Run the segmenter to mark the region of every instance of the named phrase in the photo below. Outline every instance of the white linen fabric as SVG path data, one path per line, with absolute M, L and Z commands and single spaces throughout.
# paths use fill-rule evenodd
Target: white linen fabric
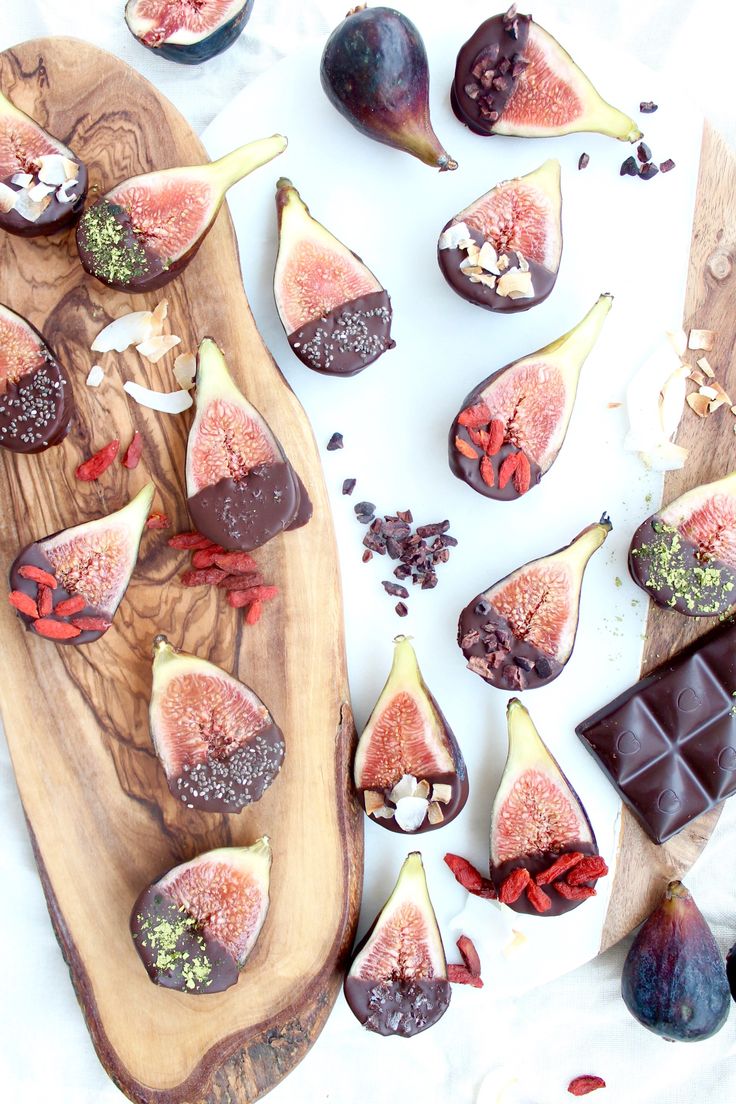
M 273 1104 L 359 1103 L 366 1099 L 423 1100 L 430 1104 L 494 1104 L 503 1086 L 516 1076 L 519 1080 L 502 1099 L 533 1104 L 563 1104 L 569 1079 L 581 1073 L 600 1074 L 609 1088 L 593 1099 L 625 1104 L 731 1104 L 736 1100 L 736 1012 L 716 1038 L 696 1046 L 665 1044 L 631 1019 L 619 997 L 619 978 L 630 939 L 590 964 L 515 1001 L 493 1002 L 493 976 L 487 976 L 481 1015 L 476 991 L 456 987 L 452 1012 L 430 1033 L 409 1042 L 382 1039 L 360 1032 L 341 998 L 307 1060 L 269 1096 Z M 0 853 L 2 980 L 0 1007 L 0 1081 L 3 1099 L 19 1104 L 120 1104 L 124 1099 L 98 1064 L 49 922 L 4 741 L 0 744 L 0 815 L 4 839 Z M 173 101 L 198 133 L 248 80 L 302 45 L 308 36 L 325 36 L 350 5 L 343 0 L 258 0 L 246 32 L 230 51 L 201 67 L 182 67 L 156 57 L 133 40 L 122 21 L 123 0 L 99 0 L 75 7 L 66 0 L 4 0 L 0 25 L 0 50 L 26 38 L 52 34 L 79 36 L 111 51 L 139 70 Z M 538 0 L 531 6 L 539 21 L 553 23 L 564 43 L 564 27 L 574 24 L 620 51 L 623 65 L 628 54 L 686 84 L 706 114 L 732 142 L 736 142 L 736 114 L 733 110 L 732 9 L 722 1 L 707 5 L 704 0 L 602 0 Z M 712 840 L 686 880 L 724 952 L 736 941 L 736 803 L 727 804 Z M 499 6 L 488 3 L 488 15 Z

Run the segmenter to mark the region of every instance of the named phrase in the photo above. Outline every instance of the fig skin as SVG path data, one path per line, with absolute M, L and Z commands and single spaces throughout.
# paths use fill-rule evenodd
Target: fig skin
M 351 10 L 329 37 L 322 56 L 320 74 L 323 89 L 333 105 L 356 129 L 370 138 L 411 154 L 427 165 L 444 171 L 457 169 L 457 164 L 442 147 L 432 128 L 429 113 L 429 75 L 426 51 L 418 29 L 406 16 L 388 7 L 368 8 L 364 6 Z
M 0 446 L 17 453 L 40 453 L 53 446 L 61 444 L 68 434 L 75 407 L 74 398 L 68 372 L 58 361 L 43 335 L 26 319 L 0 302 Z M 28 358 L 23 367 L 13 371 L 13 350 L 17 356 Z M 32 358 L 37 361 L 29 371 L 27 364 Z M 20 402 L 22 411 L 19 415 L 16 402 Z M 7 338 L 9 349 L 2 348 Z
M 724 963 L 712 932 L 686 887 L 680 881 L 670 881 L 662 902 L 641 927 L 629 951 L 623 968 L 621 990 L 623 999 L 630 1013 L 646 1028 L 668 1041 L 700 1041 L 711 1037 L 724 1026 L 730 1009 L 729 988 Z
M 128 0 L 125 9 L 125 21 L 131 33 L 141 45 L 167 60 L 187 65 L 195 65 L 200 64 L 222 53 L 233 45 L 245 28 L 253 10 L 254 0 L 239 0 L 233 15 L 218 27 L 204 32 L 200 38 L 193 37 L 193 41 L 186 43 L 176 43 L 170 40 L 177 32 L 178 28 L 166 28 L 166 12 L 167 4 L 161 0 L 162 16 L 165 36 L 161 41 L 156 42 L 158 28 L 154 25 L 147 27 L 136 23 L 138 16 L 136 10 L 140 5 L 140 0 Z

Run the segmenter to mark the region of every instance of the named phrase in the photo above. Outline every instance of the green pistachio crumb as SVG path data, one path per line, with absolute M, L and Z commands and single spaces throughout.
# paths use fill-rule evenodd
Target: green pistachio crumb
M 149 266 L 146 253 L 138 241 L 128 241 L 120 217 L 125 214 L 124 209 L 118 205 L 103 200 L 88 208 L 80 221 L 80 237 L 82 248 L 91 256 L 91 266 L 95 275 L 110 282 L 125 283 L 146 272 Z

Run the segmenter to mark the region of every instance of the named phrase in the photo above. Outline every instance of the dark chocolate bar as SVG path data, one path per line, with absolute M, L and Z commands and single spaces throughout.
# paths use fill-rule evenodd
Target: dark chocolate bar
M 731 618 L 665 663 L 576 727 L 576 732 L 609 777 L 623 799 L 655 843 L 663 843 L 722 800 L 736 792 L 736 619 Z

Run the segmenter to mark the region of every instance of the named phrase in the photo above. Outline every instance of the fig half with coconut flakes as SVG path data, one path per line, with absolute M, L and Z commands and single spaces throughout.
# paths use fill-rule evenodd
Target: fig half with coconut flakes
M 170 0 L 128 0 L 125 9 L 125 21 L 132 34 L 144 46 L 168 60 L 184 64 L 199 64 L 221 53 L 232 45 L 243 31 L 252 11 L 254 0 Z
M 250 143 L 213 162 L 203 165 L 166 169 L 129 178 L 108 191 L 86 210 L 77 228 L 76 240 L 81 262 L 86 271 L 107 286 L 125 291 L 144 292 L 159 288 L 172 280 L 194 257 L 216 218 L 228 189 L 247 175 L 283 152 L 287 143 L 282 135 L 274 135 Z
M 420 852 L 411 852 L 404 862 L 393 892 L 364 938 L 357 946 L 344 983 L 344 992 L 349 1007 L 360 1023 L 370 1031 L 386 1036 L 411 1037 L 433 1026 L 446 1011 L 451 999 L 444 948 L 428 889 Z
M 95 641 L 106 632 L 125 593 L 137 560 L 140 541 L 150 512 L 154 494 L 154 484 L 148 483 L 126 506 L 115 512 L 34 541 L 21 551 L 9 569 L 10 601 L 30 631 L 58 643 L 79 645 Z
M 29 237 L 53 234 L 76 222 L 82 211 L 87 189 L 88 170 L 72 150 L 46 131 L 32 118 L 18 108 L 0 92 L 0 228 L 18 236 Z
M 450 822 L 462 811 L 468 796 L 467 770 L 455 737 L 424 681 L 409 637 L 399 635 L 395 640 L 393 664 L 387 681 L 357 746 L 354 765 L 354 779 L 368 816 L 384 827 L 397 832 L 411 833 L 429 831 Z
M 558 677 L 572 654 L 578 625 L 580 597 L 584 574 L 590 558 L 603 544 L 612 528 L 610 520 L 605 513 L 600 522 L 587 527 L 567 546 L 549 555 L 527 563 L 472 599 L 461 613 L 458 628 L 458 643 L 467 661 L 468 668 L 492 685 L 504 690 L 521 690 L 543 686 Z
M 517 498 L 536 486 L 555 461 L 564 442 L 574 406 L 581 369 L 596 342 L 613 300 L 611 295 L 605 293 L 574 328 L 544 348 L 506 366 L 484 380 L 467 396 L 450 429 L 448 445 L 449 462 L 452 473 L 485 497 L 507 500 Z
M 249 551 L 262 545 L 282 531 L 299 528 L 309 521 L 313 509 L 307 491 L 265 419 L 246 399 L 234 382 L 221 351 L 212 338 L 205 338 L 199 346 L 196 381 L 196 414 L 188 435 L 186 462 L 186 482 L 189 510 L 197 531 L 225 549 Z
M 0 302 L 0 446 L 17 453 L 37 453 L 62 442 L 66 437 L 74 410 L 74 399 L 68 374 L 47 344 L 43 336 L 24 318 Z
M 723 615 L 736 604 L 736 471 L 721 479 L 692 489 L 644 521 L 635 532 L 629 550 L 629 569 L 634 580 L 659 606 L 691 616 Z
M 550 160 L 525 176 L 501 182 L 458 214 L 444 226 L 438 242 L 438 260 L 441 271 L 451 288 L 465 300 L 489 310 L 506 313 L 527 310 L 545 300 L 554 288 L 562 253 L 560 166 L 557 160 Z
M 151 980 L 158 985 L 194 995 L 220 992 L 235 984 L 257 941 L 268 911 L 270 873 L 272 857 L 269 837 L 263 836 L 250 846 L 221 848 L 204 853 L 173 868 L 141 893 L 134 904 L 130 918 L 130 929 L 134 945 Z
M 210 662 L 174 649 L 164 635 L 154 639 L 153 679 L 149 713 L 152 739 L 173 795 L 188 807 L 223 813 L 233 813 L 258 800 L 278 775 L 283 762 L 285 747 L 283 735 L 267 708 L 254 691 Z
M 278 312 L 292 350 L 307 367 L 327 375 L 350 376 L 359 372 L 396 344 L 390 337 L 392 313 L 389 295 L 363 261 L 312 217 L 298 192 L 288 179 L 282 178 L 277 183 L 276 197 L 279 231 L 279 248 L 274 277 L 274 293 Z
M 505 14 L 495 15 L 482 23 L 459 50 L 451 93 L 451 104 L 458 119 L 476 133 L 485 136 L 494 134 L 527 137 L 547 137 L 583 131 L 600 133 L 628 142 L 636 142 L 643 136 L 633 119 L 604 100 L 562 46 L 530 16 L 518 13 L 514 3 Z

